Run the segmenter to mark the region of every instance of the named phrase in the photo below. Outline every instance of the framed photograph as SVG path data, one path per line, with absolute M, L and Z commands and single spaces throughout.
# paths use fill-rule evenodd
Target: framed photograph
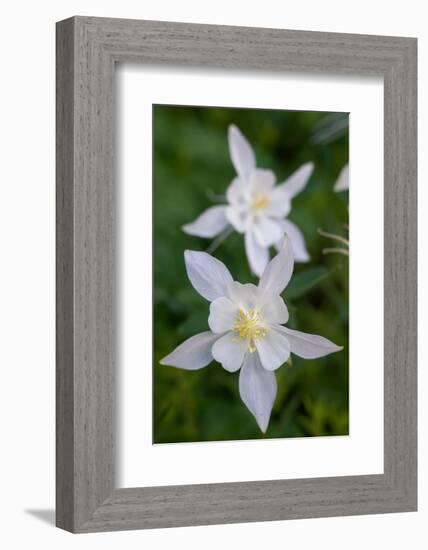
M 57 23 L 57 526 L 74 533 L 410 511 L 417 508 L 416 341 L 416 39 L 81 17 Z

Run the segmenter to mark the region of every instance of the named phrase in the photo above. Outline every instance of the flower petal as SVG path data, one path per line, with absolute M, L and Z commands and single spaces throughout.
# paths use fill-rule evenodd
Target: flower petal
M 341 351 L 343 347 L 338 346 L 329 340 L 321 336 L 309 334 L 287 328 L 288 327 L 277 327 L 277 329 L 285 335 L 290 344 L 291 352 L 305 359 L 313 359 L 323 357 L 335 352 Z
M 227 292 L 230 299 L 235 305 L 238 309 L 242 309 L 246 310 L 251 309 L 257 307 L 259 301 L 258 297 L 259 293 L 257 286 L 251 283 L 242 284 L 238 282 L 234 281 L 228 285 Z
M 260 359 L 260 361 L 263 367 L 268 370 L 274 370 L 278 368 L 287 361 L 290 355 L 290 345 L 288 340 L 282 333 L 277 331 L 274 326 L 270 326 L 265 336 L 256 340 L 255 343 Z
M 255 219 L 252 226 L 253 231 L 256 239 L 258 243 L 261 247 L 267 248 L 272 245 L 279 240 L 280 240 L 283 235 L 283 231 L 277 221 L 269 218 L 265 216 L 260 216 Z
M 281 294 L 287 285 L 291 277 L 293 271 L 294 263 L 291 243 L 289 238 L 285 237 L 281 248 L 277 255 L 269 262 L 262 274 L 259 284 L 259 290 L 263 293 L 267 293 L 279 295 Z
M 247 346 L 247 342 L 238 338 L 236 334 L 232 332 L 229 332 L 218 339 L 212 347 L 212 354 L 215 360 L 222 364 L 223 368 L 231 372 L 237 371 L 241 366 L 248 348 Z
M 239 307 L 228 298 L 224 297 L 219 297 L 210 304 L 210 312 L 208 320 L 208 324 L 211 330 L 215 333 L 223 333 L 227 331 L 232 330 L 234 322 L 239 311 Z
M 210 238 L 214 237 L 224 230 L 229 223 L 226 217 L 226 206 L 213 206 L 204 211 L 194 222 L 187 224 L 182 227 L 183 231 L 187 234 L 206 238 Z
M 300 229 L 291 221 L 286 219 L 287 220 L 278 220 L 278 222 L 282 228 L 285 234 L 287 234 L 290 240 L 292 247 L 294 259 L 297 262 L 306 262 L 310 260 L 310 256 L 307 250 L 304 237 Z M 282 244 L 282 239 L 275 245 L 279 251 Z
M 229 271 L 223 263 L 205 252 L 192 251 L 186 250 L 184 254 L 187 274 L 190 281 L 197 292 L 207 300 L 212 301 L 226 294 L 227 285 L 233 281 L 232 277 Z
M 254 416 L 262 432 L 265 433 L 267 429 L 272 409 L 277 393 L 277 386 L 274 372 L 269 371 L 263 368 L 261 364 L 257 353 L 248 353 L 245 360 L 240 373 L 239 384 L 240 395 L 242 400 L 250 411 Z
M 263 295 L 263 302 L 260 308 L 262 316 L 265 322 L 271 324 L 283 324 L 288 321 L 289 315 L 287 307 L 284 301 L 280 296 L 267 293 Z
M 230 125 L 228 131 L 229 150 L 232 162 L 238 175 L 246 180 L 256 165 L 256 159 L 252 147 L 240 131 L 235 125 Z
M 247 206 L 247 197 L 249 192 L 247 187 L 247 182 L 239 177 L 235 177 L 226 190 L 226 197 L 228 202 L 233 206 L 240 208 Z
M 277 188 L 280 188 L 286 191 L 290 199 L 302 191 L 306 185 L 313 171 L 314 166 L 312 162 L 308 162 L 295 171 L 289 178 L 282 183 L 277 186 Z
M 268 206 L 266 209 L 266 215 L 271 216 L 275 218 L 282 218 L 288 215 L 291 209 L 291 203 L 289 195 L 287 191 L 277 186 L 269 193 L 269 199 L 270 201 Z
M 244 210 L 230 206 L 226 208 L 226 217 L 228 221 L 234 228 L 237 232 L 242 233 L 246 231 L 248 224 L 248 211 Z
M 256 168 L 251 173 L 249 181 L 250 186 L 252 194 L 262 194 L 271 192 L 271 191 L 275 184 L 276 180 L 275 174 L 272 170 Z
M 269 261 L 269 252 L 268 248 L 261 247 L 254 237 L 254 232 L 250 229 L 245 232 L 245 249 L 247 258 L 251 269 L 254 274 L 260 277 Z
M 160 364 L 190 370 L 196 370 L 206 366 L 213 360 L 211 349 L 213 345 L 218 339 L 219 335 L 215 334 L 210 331 L 207 331 L 191 337 L 181 344 L 172 352 L 164 358 L 160 360 Z
M 349 188 L 349 166 L 347 163 L 342 169 L 334 186 L 334 191 L 338 192 L 341 191 L 348 190 Z

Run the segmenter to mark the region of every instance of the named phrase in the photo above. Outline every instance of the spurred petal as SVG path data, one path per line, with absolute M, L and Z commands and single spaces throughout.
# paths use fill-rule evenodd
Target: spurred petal
M 212 347 L 212 354 L 215 360 L 222 364 L 223 367 L 230 372 L 235 372 L 241 367 L 245 354 L 247 351 L 247 343 L 243 340 L 239 340 L 234 332 L 229 332 L 218 339 Z
M 278 224 L 279 223 L 284 233 L 287 234 L 290 240 L 292 247 L 294 259 L 297 262 L 306 262 L 310 260 L 310 256 L 307 250 L 303 234 L 299 228 L 292 222 L 286 219 L 287 220 L 278 220 Z M 276 244 L 277 250 L 280 250 L 282 243 L 282 239 Z
M 246 255 L 251 269 L 254 274 L 260 277 L 269 261 L 269 252 L 268 248 L 262 247 L 256 240 L 253 231 L 250 229 L 245 232 L 245 245 Z
M 194 222 L 184 225 L 182 228 L 185 233 L 196 236 L 207 238 L 215 237 L 225 229 L 229 223 L 226 217 L 226 206 L 213 206 L 204 211 Z
M 265 216 L 261 216 L 254 221 L 252 228 L 256 239 L 258 243 L 261 247 L 267 248 L 277 242 L 283 236 L 283 232 L 277 220 L 271 219 Z
M 228 131 L 229 149 L 232 162 L 238 175 L 246 180 L 256 165 L 255 155 L 251 146 L 247 140 L 235 125 L 230 125 Z
M 208 324 L 211 330 L 215 333 L 223 333 L 227 331 L 232 330 L 234 322 L 239 311 L 238 306 L 228 298 L 224 297 L 219 297 L 210 304 L 210 312 L 208 320 Z
M 261 364 L 257 353 L 247 353 L 245 360 L 240 373 L 239 384 L 240 396 L 247 407 L 254 416 L 261 430 L 265 433 L 267 429 L 272 409 L 276 396 L 277 390 L 277 386 L 274 372 L 264 369 Z
M 290 355 L 290 345 L 287 338 L 282 333 L 277 331 L 274 327 L 269 327 L 269 328 L 265 336 L 255 341 L 258 353 L 260 357 L 260 361 L 263 367 L 268 370 L 274 370 L 278 368 L 287 361 Z
M 284 334 L 290 343 L 291 352 L 305 359 L 313 359 L 323 357 L 335 352 L 341 351 L 343 347 L 338 346 L 329 340 L 321 336 L 309 334 L 287 328 L 288 327 L 278 327 L 278 330 Z
M 282 183 L 276 186 L 286 191 L 290 199 L 302 191 L 306 185 L 313 171 L 314 166 L 312 162 L 310 162 L 303 165 L 298 169 L 286 180 Z
M 334 191 L 338 192 L 341 191 L 348 190 L 349 188 L 349 166 L 347 163 L 342 169 L 336 182 L 334 186 Z
M 213 345 L 218 339 L 219 335 L 215 334 L 210 331 L 207 331 L 191 337 L 181 344 L 172 352 L 161 360 L 160 364 L 190 370 L 196 370 L 206 366 L 213 360 L 211 349 Z
M 281 294 L 287 285 L 292 275 L 294 263 L 292 249 L 289 238 L 285 237 L 281 248 L 277 255 L 269 262 L 262 274 L 259 284 L 259 289 L 264 293 L 269 293 L 279 295 Z
M 212 301 L 222 296 L 226 296 L 227 285 L 233 280 L 229 271 L 223 263 L 205 252 L 192 251 L 186 250 L 184 254 L 187 274 L 190 281 L 197 292 L 207 300 Z
M 283 324 L 288 321 L 289 315 L 287 307 L 284 301 L 280 296 L 267 293 L 263 294 L 263 298 L 262 302 L 260 306 L 262 317 L 266 323 L 273 324 Z

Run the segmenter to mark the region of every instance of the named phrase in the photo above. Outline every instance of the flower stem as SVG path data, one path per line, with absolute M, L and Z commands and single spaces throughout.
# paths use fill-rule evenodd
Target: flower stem
M 339 235 L 337 235 L 323 231 L 322 229 L 318 229 L 318 233 L 323 236 L 331 239 L 336 240 L 343 243 L 344 244 L 349 247 L 349 240 Z
M 215 194 L 212 190 L 208 189 L 206 193 L 208 199 L 216 203 L 225 203 L 226 201 L 226 197 L 223 195 L 219 195 Z
M 329 248 L 323 249 L 323 254 L 335 253 L 339 253 L 344 255 L 349 256 L 349 252 L 347 249 L 343 248 L 335 247 L 337 248 Z
M 233 231 L 233 230 L 232 226 L 228 226 L 223 232 L 219 234 L 217 238 L 207 247 L 206 251 L 208 254 L 212 254 L 226 239 Z

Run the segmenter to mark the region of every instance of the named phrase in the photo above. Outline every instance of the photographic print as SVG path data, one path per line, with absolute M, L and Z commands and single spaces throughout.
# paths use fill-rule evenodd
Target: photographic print
M 349 331 L 348 282 L 349 234 L 349 178 L 348 174 L 349 118 L 347 113 L 159 105 L 153 105 L 153 213 L 154 287 L 153 443 L 172 443 L 348 435 L 349 431 Z

